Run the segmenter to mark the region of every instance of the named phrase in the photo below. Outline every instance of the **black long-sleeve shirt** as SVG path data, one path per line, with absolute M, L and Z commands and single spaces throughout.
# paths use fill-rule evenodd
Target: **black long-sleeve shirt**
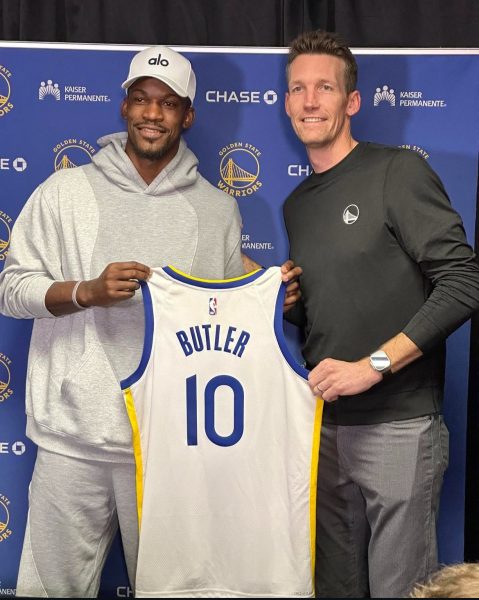
M 325 406 L 324 421 L 340 424 L 367 424 L 410 418 L 440 412 L 443 398 L 445 338 L 479 308 L 479 267 L 472 249 L 467 243 L 461 218 L 452 207 L 440 179 L 421 156 L 411 151 L 369 143 L 359 143 L 345 159 L 328 171 L 310 176 L 295 189 L 285 202 L 284 217 L 290 243 L 290 257 L 304 269 L 300 282 L 304 300 L 289 318 L 305 328 L 304 356 L 309 369 L 326 357 L 354 362 L 370 354 L 386 341 L 402 331 L 424 352 L 424 356 L 362 394 L 341 397 L 337 402 Z

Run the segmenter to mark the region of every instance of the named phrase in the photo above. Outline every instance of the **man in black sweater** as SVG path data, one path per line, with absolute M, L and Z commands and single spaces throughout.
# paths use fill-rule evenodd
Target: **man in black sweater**
M 292 260 L 303 268 L 301 280 L 302 300 L 287 317 L 305 330 L 303 354 L 310 372 L 310 387 L 325 400 L 318 481 L 316 593 L 325 597 L 405 597 L 417 581 L 425 580 L 437 567 L 436 520 L 443 474 L 448 462 L 448 435 L 441 413 L 443 394 L 446 337 L 479 309 L 479 268 L 459 216 L 452 208 L 442 183 L 423 158 L 411 151 L 353 140 L 349 121 L 360 110 L 356 61 L 347 46 L 334 34 L 310 31 L 292 42 L 287 65 L 288 89 L 285 108 L 297 135 L 304 143 L 314 172 L 285 200 L 284 213 Z

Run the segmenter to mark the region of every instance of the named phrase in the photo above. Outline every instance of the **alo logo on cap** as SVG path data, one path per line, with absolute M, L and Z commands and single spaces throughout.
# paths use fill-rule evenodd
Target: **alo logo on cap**
M 161 58 L 161 53 L 159 53 L 157 58 L 151 58 L 148 60 L 148 64 L 153 65 L 160 65 L 165 67 L 169 65 L 169 61 L 165 58 Z

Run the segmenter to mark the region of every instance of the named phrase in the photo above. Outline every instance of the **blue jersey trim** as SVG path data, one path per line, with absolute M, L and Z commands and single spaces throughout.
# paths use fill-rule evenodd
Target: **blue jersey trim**
M 123 390 L 127 389 L 139 380 L 143 374 L 150 358 L 152 348 L 154 329 L 154 319 L 152 302 L 150 290 L 146 281 L 139 281 L 142 290 L 145 321 L 145 332 L 143 348 L 141 359 L 139 365 L 132 375 L 120 382 L 121 388 Z
M 246 275 L 231 279 L 209 280 L 194 277 L 180 271 L 171 266 L 163 267 L 163 271 L 175 280 L 197 287 L 212 289 L 224 289 L 240 287 L 252 282 L 261 276 L 265 271 L 265 269 L 258 269 L 258 270 Z
M 309 371 L 297 363 L 288 346 L 285 338 L 283 326 L 283 307 L 286 290 L 286 284 L 283 282 L 280 287 L 276 302 L 274 320 L 274 330 L 281 351 L 285 359 L 295 372 L 306 380 L 308 380 Z

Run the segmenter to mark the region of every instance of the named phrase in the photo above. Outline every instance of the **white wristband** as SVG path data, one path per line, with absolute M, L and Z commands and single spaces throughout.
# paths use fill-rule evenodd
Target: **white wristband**
M 79 285 L 84 281 L 82 280 L 76 282 L 75 286 L 73 287 L 71 299 L 75 307 L 82 310 L 86 309 L 88 307 L 82 306 L 82 305 L 78 303 L 76 296 L 76 295 Z

